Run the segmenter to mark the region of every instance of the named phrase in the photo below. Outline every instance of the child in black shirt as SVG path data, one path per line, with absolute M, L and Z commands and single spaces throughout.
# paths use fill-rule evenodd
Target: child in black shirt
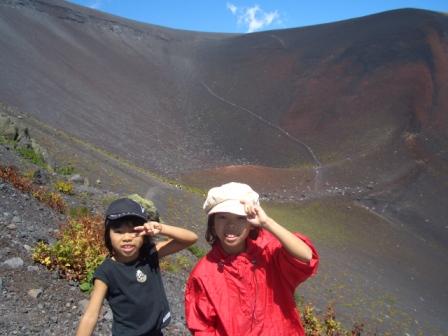
M 152 221 L 147 222 L 148 216 L 145 210 L 137 203 L 127 198 L 122 198 L 111 203 L 106 212 L 105 227 L 105 244 L 111 254 L 96 270 L 94 276 L 94 286 L 88 306 L 79 324 L 76 336 L 92 335 L 105 297 L 108 301 L 113 313 L 113 322 L 112 331 L 113 335 L 162 335 L 162 328 L 168 325 L 171 316 L 168 303 L 162 281 L 158 262 L 159 258 L 176 252 L 193 244 L 197 239 L 196 234 L 185 229 Z M 154 243 L 151 238 L 156 235 L 163 235 L 169 238 L 165 241 Z

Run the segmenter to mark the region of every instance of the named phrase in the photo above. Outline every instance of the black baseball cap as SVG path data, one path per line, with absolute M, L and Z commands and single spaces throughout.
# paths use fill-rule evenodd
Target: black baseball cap
M 138 203 L 128 198 L 120 198 L 120 199 L 113 201 L 108 207 L 105 214 L 106 218 L 106 224 L 108 220 L 114 220 L 119 219 L 125 217 L 137 217 L 145 221 L 149 220 L 148 219 L 148 214 L 144 208 Z

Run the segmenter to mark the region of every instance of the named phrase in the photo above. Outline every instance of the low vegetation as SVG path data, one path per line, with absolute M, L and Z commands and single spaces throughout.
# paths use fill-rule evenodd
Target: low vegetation
M 299 305 L 302 313 L 302 320 L 305 330 L 306 336 L 319 336 L 323 335 L 328 336 L 361 336 L 363 331 L 363 324 L 355 324 L 350 331 L 342 327 L 341 323 L 336 320 L 336 316 L 334 307 L 332 305 L 328 306 L 326 312 L 323 314 L 317 314 L 314 307 L 310 304 L 306 304 L 302 305 Z
M 73 190 L 74 188 L 72 183 L 66 181 L 60 180 L 55 183 L 55 189 L 60 192 L 70 195 L 73 194 Z
M 60 175 L 66 176 L 70 176 L 70 175 L 74 174 L 75 170 L 72 164 L 69 164 L 64 166 L 58 167 L 55 168 L 55 172 Z
M 55 210 L 60 213 L 65 213 L 67 209 L 67 205 L 61 195 L 57 192 L 52 191 L 45 187 L 41 186 L 37 186 L 33 184 L 31 179 L 28 178 L 21 175 L 16 167 L 12 166 L 5 167 L 0 165 L 0 178 L 12 184 L 16 188 L 23 192 L 28 193 L 41 202 L 47 204 L 51 208 Z
M 73 194 L 73 186 L 66 181 L 58 181 L 55 185 L 56 192 L 44 187 L 34 185 L 31 179 L 20 174 L 16 167 L 5 167 L 0 165 L 0 179 L 12 184 L 16 188 L 31 195 L 40 201 L 46 204 L 58 212 L 67 214 L 67 222 L 61 226 L 55 244 L 40 242 L 35 246 L 32 259 L 52 270 L 57 270 L 60 276 L 68 280 L 78 282 L 81 290 L 89 293 L 92 288 L 92 279 L 94 271 L 107 255 L 103 242 L 104 226 L 102 216 L 90 214 L 89 208 L 77 207 L 69 209 L 60 193 Z M 363 324 L 355 325 L 351 330 L 347 330 L 342 327 L 341 323 L 336 320 L 334 308 L 330 305 L 324 314 L 317 314 L 314 307 L 310 304 L 297 304 L 302 314 L 302 319 L 307 336 L 361 336 L 363 331 Z M 177 272 L 181 270 L 189 270 L 193 265 L 187 257 L 181 256 L 172 256 L 161 261 L 161 268 L 170 272 Z M 197 246 L 193 246 L 188 249 L 195 257 L 199 258 L 205 255 L 205 251 Z
M 107 253 L 103 243 L 103 219 L 99 216 L 92 216 L 88 215 L 77 218 L 69 218 L 68 222 L 61 227 L 57 242 L 51 245 L 40 241 L 35 248 L 33 254 L 33 260 L 44 265 L 51 270 L 57 270 L 61 276 L 69 280 L 80 282 L 80 290 L 90 292 L 92 276 L 95 269 L 104 259 Z
M 199 259 L 200 258 L 206 255 L 206 251 L 200 247 L 196 245 L 194 245 L 189 247 L 188 246 L 188 250 L 195 256 Z
M 5 135 L 0 133 L 0 144 L 8 146 L 12 148 L 21 156 L 27 160 L 40 167 L 45 169 L 49 169 L 49 167 L 45 160 L 43 154 L 36 150 L 30 145 L 21 145 L 18 140 L 10 137 L 5 137 Z
M 16 149 L 19 154 L 26 159 L 27 159 L 36 165 L 43 168 L 47 168 L 47 165 L 43 156 L 41 153 L 39 153 L 32 148 L 26 147 L 18 147 Z
M 170 255 L 160 260 L 160 268 L 165 271 L 167 271 L 173 273 L 177 273 L 183 270 L 187 271 L 188 270 L 192 268 L 193 264 L 189 258 L 188 257 L 177 254 L 173 255 Z

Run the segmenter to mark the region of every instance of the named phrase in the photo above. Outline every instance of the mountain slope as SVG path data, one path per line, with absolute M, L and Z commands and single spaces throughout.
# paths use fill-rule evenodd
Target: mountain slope
M 439 14 L 414 10 L 400 11 L 326 25 L 245 35 L 212 34 L 178 31 L 125 20 L 58 1 L 8 1 L 1 5 L 1 42 L 5 47 L 1 57 L 1 100 L 33 115 L 49 124 L 158 171 L 176 173 L 186 170 L 238 162 L 281 167 L 336 162 L 352 155 L 356 156 L 396 141 L 403 131 L 426 131 L 430 128 L 437 134 L 447 126 L 443 111 L 446 101 L 444 81 L 447 18 Z
M 316 237 L 324 261 L 317 294 L 336 281 L 349 288 L 346 282 L 356 273 L 361 290 L 351 292 L 351 297 L 381 294 L 381 290 L 393 292 L 400 307 L 415 319 L 424 320 L 442 330 L 448 330 L 445 319 L 448 296 L 442 285 L 448 280 L 448 273 L 443 266 L 447 261 L 448 232 L 447 228 L 448 126 L 448 16 L 434 12 L 406 9 L 323 25 L 242 35 L 201 33 L 176 30 L 135 22 L 55 0 L 2 0 L 0 4 L 0 77 L 0 102 L 17 107 L 50 151 L 68 160 L 76 160 L 85 147 L 100 154 L 89 154 L 83 163 L 88 169 L 105 173 L 115 183 L 112 171 L 137 176 L 136 171 L 152 172 L 175 179 L 177 183 L 204 189 L 221 182 L 236 180 L 248 182 L 260 192 L 264 200 L 287 201 L 300 208 L 314 209 L 312 217 L 292 211 L 295 220 L 308 227 L 303 218 L 314 224 L 309 233 Z M 160 182 L 137 178 L 129 188 L 162 190 Z M 63 134 L 64 146 L 74 145 L 71 151 L 56 147 Z M 358 310 L 370 309 L 363 301 Z M 413 295 L 421 291 L 423 300 Z

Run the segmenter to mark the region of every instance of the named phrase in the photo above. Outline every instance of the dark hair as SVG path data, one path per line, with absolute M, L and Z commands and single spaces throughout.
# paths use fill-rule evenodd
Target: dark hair
M 112 243 L 110 237 L 110 229 L 116 229 L 126 224 L 130 224 L 134 226 L 139 226 L 144 224 L 146 221 L 138 217 L 132 216 L 123 217 L 115 220 L 106 219 L 105 226 L 104 237 L 104 241 L 105 245 L 109 252 L 109 255 L 112 256 L 113 254 L 113 250 Z M 153 240 L 149 236 L 145 235 L 143 238 L 143 244 L 140 250 L 139 257 L 142 258 L 149 256 L 151 250 L 154 245 Z
M 208 216 L 207 225 L 207 229 L 205 234 L 205 238 L 207 242 L 211 245 L 212 245 L 217 241 L 217 237 L 214 231 L 214 224 L 215 214 L 212 214 Z M 253 239 L 251 240 L 256 240 L 259 234 L 260 230 L 261 229 L 257 227 L 253 227 L 250 231 L 248 238 Z

